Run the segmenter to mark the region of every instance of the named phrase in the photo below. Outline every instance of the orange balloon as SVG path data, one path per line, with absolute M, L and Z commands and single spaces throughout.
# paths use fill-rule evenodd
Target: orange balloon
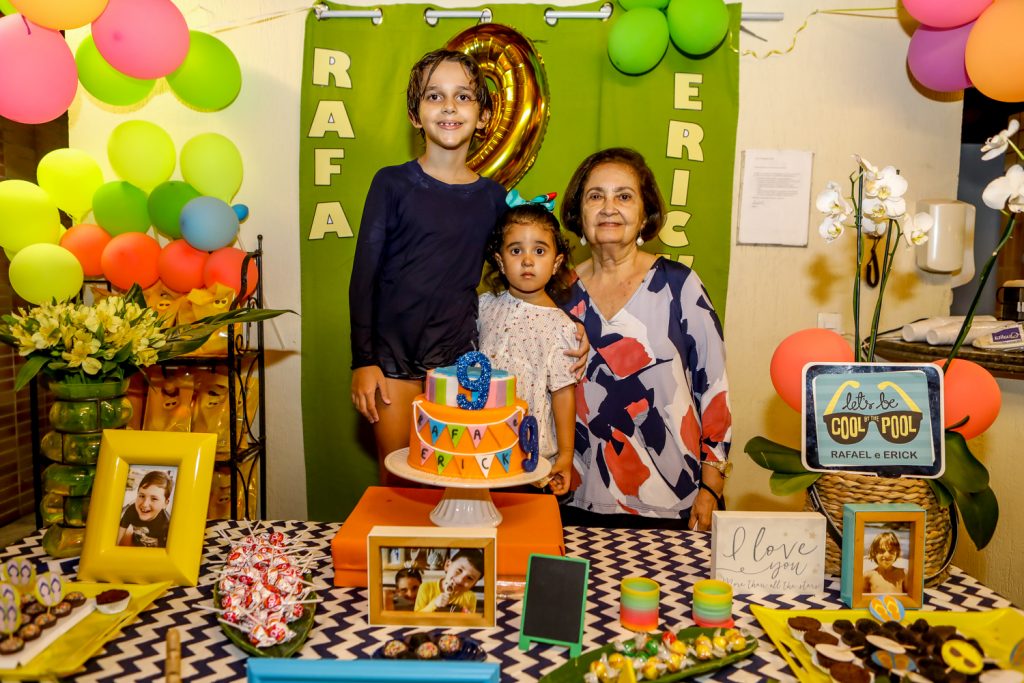
M 1024 73 L 1016 66 L 1024 62 L 1024 41 L 1020 40 L 1020 31 L 1024 24 L 1024 0 L 998 0 L 985 9 L 979 17 L 970 32 L 966 46 L 965 59 L 967 72 L 974 86 L 982 93 L 992 99 L 1007 102 L 1018 102 L 1024 100 Z
M 159 279 L 169 288 L 177 292 L 185 293 L 204 286 L 204 268 L 209 256 L 208 252 L 196 249 L 182 239 L 178 239 L 166 244 L 160 254 L 158 261 Z
M 128 290 L 134 283 L 145 289 L 154 284 L 159 279 L 158 261 L 161 250 L 158 241 L 144 233 L 128 232 L 113 237 L 103 250 L 100 258 L 104 277 L 120 290 Z
M 793 333 L 784 339 L 775 350 L 770 365 L 770 372 L 773 385 L 781 398 L 794 410 L 800 412 L 803 380 L 803 367 L 809 362 L 825 362 L 848 363 L 853 361 L 854 357 L 852 347 L 842 336 L 831 330 L 816 328 L 810 328 Z
M 69 228 L 60 238 L 60 245 L 75 255 L 82 267 L 84 275 L 88 277 L 96 277 L 102 275 L 101 255 L 111 236 L 103 229 L 97 225 L 83 223 Z
M 992 425 L 999 413 L 1001 406 L 1001 391 L 997 382 L 990 372 L 976 363 L 961 359 L 954 359 L 944 374 L 944 427 L 948 429 L 952 425 L 962 421 L 965 417 L 969 419 L 964 425 L 953 430 L 959 433 L 966 439 L 974 438 L 984 432 Z M 939 360 L 933 362 L 941 367 L 946 361 Z
M 217 283 L 230 287 L 237 293 L 241 290 L 242 263 L 247 254 L 246 252 L 234 247 L 224 247 L 211 253 L 204 269 L 204 279 L 206 286 L 210 287 Z M 246 269 L 246 297 L 250 296 L 255 290 L 258 279 L 258 270 L 254 260 L 250 260 Z

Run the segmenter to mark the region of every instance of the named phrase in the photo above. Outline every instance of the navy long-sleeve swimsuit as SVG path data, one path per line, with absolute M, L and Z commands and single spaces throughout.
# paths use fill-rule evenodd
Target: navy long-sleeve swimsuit
M 357 240 L 357 247 L 349 292 L 351 320 L 352 368 L 379 365 L 385 376 L 402 379 L 421 379 L 428 369 L 453 364 L 460 355 L 473 349 L 476 341 L 477 293 L 488 235 L 505 208 L 505 189 L 495 181 L 482 177 L 470 184 L 450 185 L 425 174 L 416 159 L 401 165 L 382 168 L 374 177 L 367 196 Z

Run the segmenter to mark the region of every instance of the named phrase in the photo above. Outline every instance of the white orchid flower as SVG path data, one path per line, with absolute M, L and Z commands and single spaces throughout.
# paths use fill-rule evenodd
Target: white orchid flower
M 1011 167 L 1004 175 L 990 182 L 983 192 L 982 199 L 986 206 L 998 210 L 1007 209 L 1012 212 L 1017 213 L 1024 211 L 1024 169 L 1019 164 Z
M 842 216 L 841 220 L 845 220 L 848 215 L 852 212 L 852 207 L 841 194 L 840 185 L 830 180 L 826 185 L 826 189 L 817 196 L 815 204 L 817 209 L 821 212 L 833 216 Z
M 888 222 L 891 217 L 887 211 L 885 202 L 875 198 L 865 198 L 862 207 L 862 216 L 861 231 L 866 235 L 875 235 L 879 236 L 884 235 L 888 227 Z
M 990 160 L 998 157 L 1005 153 L 1009 144 L 1009 139 L 1015 135 L 1020 127 L 1019 121 L 1013 118 L 1005 130 L 1000 131 L 998 134 L 987 139 L 985 144 L 981 147 L 982 155 L 982 160 Z
M 915 215 L 907 214 L 901 218 L 901 225 L 903 230 L 903 234 L 910 246 L 915 246 L 927 242 L 929 238 L 928 233 L 934 225 L 934 218 L 930 213 L 924 212 L 919 212 Z
M 830 243 L 842 235 L 846 227 L 844 223 L 845 216 L 833 215 L 829 215 L 822 222 L 818 230 L 821 237 L 828 243 Z
M 878 168 L 872 164 L 866 159 L 857 154 L 856 153 L 853 157 L 869 179 L 872 179 L 879 174 Z
M 893 166 L 886 166 L 872 178 L 865 181 L 865 195 L 869 197 L 876 197 L 883 201 L 902 198 L 908 188 L 908 183 Z M 894 217 L 901 215 L 905 212 L 900 211 Z

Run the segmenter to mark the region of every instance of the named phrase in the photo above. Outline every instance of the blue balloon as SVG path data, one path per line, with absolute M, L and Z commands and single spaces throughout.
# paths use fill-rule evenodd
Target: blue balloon
M 213 251 L 230 245 L 236 238 L 239 228 L 239 219 L 232 207 L 222 200 L 214 197 L 202 196 L 191 200 L 182 208 L 180 218 L 181 234 L 188 244 L 197 249 L 205 251 Z
M 236 204 L 232 206 L 232 208 L 237 216 L 240 223 L 245 221 L 249 215 L 249 209 L 246 205 L 242 204 Z

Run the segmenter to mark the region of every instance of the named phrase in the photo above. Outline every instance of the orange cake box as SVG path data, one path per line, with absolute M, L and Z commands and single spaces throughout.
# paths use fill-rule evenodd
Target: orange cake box
M 428 518 L 443 494 L 441 489 L 427 489 L 383 487 L 369 487 L 331 542 L 332 560 L 335 573 L 333 585 L 363 587 L 367 586 L 367 537 L 373 526 L 435 526 Z M 564 542 L 558 506 L 554 496 L 545 494 L 491 492 L 493 501 L 504 519 L 497 529 L 497 575 L 499 580 L 524 581 L 530 554 L 564 555 Z

